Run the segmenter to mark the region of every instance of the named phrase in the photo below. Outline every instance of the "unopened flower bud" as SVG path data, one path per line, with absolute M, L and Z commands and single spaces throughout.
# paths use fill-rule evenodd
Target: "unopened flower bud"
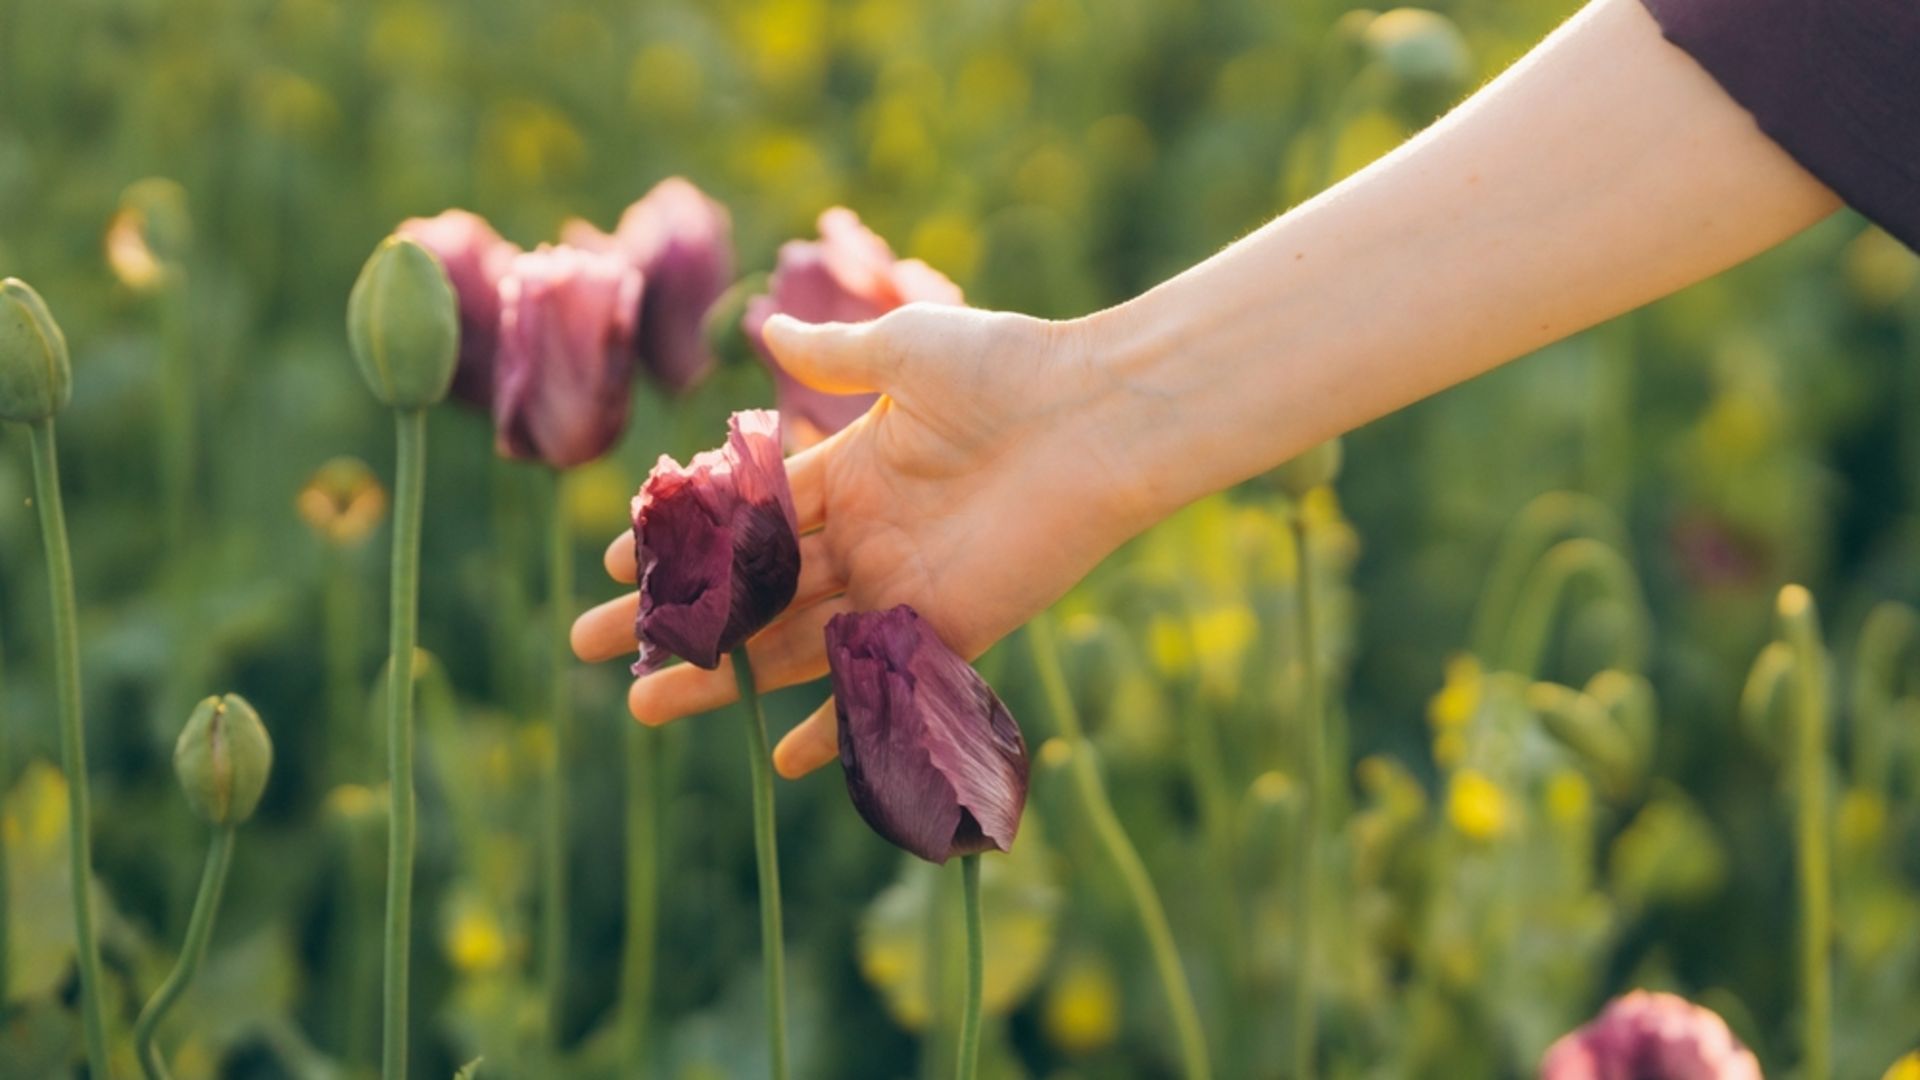
M 1471 74 L 1471 60 L 1467 43 L 1457 26 L 1444 15 L 1424 9 L 1407 7 L 1387 11 L 1371 21 L 1366 30 L 1365 41 L 1370 51 L 1403 86 L 1438 92 L 1451 92 L 1464 84 Z
M 175 771 L 194 812 L 215 826 L 239 825 L 252 816 L 264 792 L 272 762 L 272 746 L 268 735 L 254 708 L 237 694 L 203 699 L 190 717 L 177 742 L 174 755 Z
M 383 240 L 363 268 L 349 298 L 347 323 L 351 348 L 369 386 L 382 404 L 401 409 L 425 408 L 445 398 L 455 370 L 459 337 L 456 296 L 444 268 L 433 254 L 416 241 L 396 236 Z
M 1303 498 L 1310 491 L 1332 484 L 1337 478 L 1343 462 L 1343 444 L 1336 438 L 1316 445 L 1279 466 L 1271 475 L 1273 482 L 1286 494 L 1295 499 Z
M 47 419 L 63 408 L 71 398 L 71 369 L 65 337 L 38 293 L 30 286 L 14 277 L 0 281 L 0 419 L 29 423 Z

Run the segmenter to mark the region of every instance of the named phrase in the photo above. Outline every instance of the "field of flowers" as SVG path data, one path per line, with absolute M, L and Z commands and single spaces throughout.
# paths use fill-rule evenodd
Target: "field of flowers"
M 626 663 L 580 664 L 565 629 L 590 604 L 615 596 L 599 566 L 663 453 L 685 463 L 745 412 L 717 482 L 699 464 L 647 485 L 665 523 L 677 483 L 716 485 L 779 543 L 779 501 L 753 486 L 774 439 L 755 310 L 802 291 L 782 243 L 817 239 L 848 207 L 901 257 L 931 266 L 869 314 L 933 287 L 968 303 L 1068 317 L 1127 298 L 1382 154 L 1522 53 L 1574 0 L 1438 0 L 1431 10 L 1351 11 L 1343 0 L 0 0 L 0 1077 L 1920 1078 L 1920 259 L 1849 213 L 1753 263 L 1377 423 L 1241 488 L 1206 499 L 1125 547 L 1033 625 L 976 661 L 978 677 L 893 615 L 828 640 L 860 663 L 930 665 L 971 696 L 982 678 L 1019 722 L 1026 751 L 992 759 L 1026 801 L 958 813 L 945 854 L 888 794 L 835 764 L 792 783 L 742 763 L 741 706 L 658 729 L 631 722 Z M 565 415 L 539 358 L 571 349 L 634 378 L 626 391 Z M 642 254 L 622 212 L 668 177 L 671 229 L 691 230 Z M 660 627 L 652 648 L 709 664 L 739 643 L 718 626 Z M 543 325 L 542 284 L 590 263 L 605 289 Z M 820 703 L 825 683 L 766 695 L 763 727 L 776 739 Z M 1666 1063 L 1581 1071 L 1610 1040 L 1661 1043 Z M 845 420 L 784 394 L 787 442 Z M 474 248 L 469 208 L 525 255 Z

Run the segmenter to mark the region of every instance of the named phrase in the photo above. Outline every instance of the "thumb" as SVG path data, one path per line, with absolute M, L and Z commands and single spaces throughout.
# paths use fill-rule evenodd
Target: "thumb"
M 768 318 L 762 331 L 765 343 L 782 369 L 813 389 L 840 394 L 888 391 L 894 363 L 893 349 L 873 323 L 807 323 L 779 313 Z

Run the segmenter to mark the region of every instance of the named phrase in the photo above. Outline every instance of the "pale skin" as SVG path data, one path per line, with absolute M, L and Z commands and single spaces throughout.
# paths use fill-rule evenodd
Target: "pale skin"
M 825 391 L 882 391 L 886 396 L 855 424 L 788 461 L 803 537 L 800 589 L 787 614 L 749 643 L 757 684 L 769 690 L 825 676 L 824 625 L 835 613 L 912 604 L 955 649 L 972 658 L 1049 606 L 1120 544 L 1191 501 L 1260 473 L 1326 439 L 1746 260 L 1836 211 L 1839 199 L 1777 147 L 1691 58 L 1665 40 L 1638 0 L 1598 0 L 1435 126 L 1376 163 L 1173 279 L 1126 303 L 1076 320 L 1052 322 L 1002 312 L 910 305 L 871 323 L 810 325 L 776 317 L 765 329 L 769 346 L 788 371 Z M 726 706 L 737 694 L 725 664 L 716 672 L 677 666 L 634 681 L 628 704 L 638 720 L 655 725 Z M 637 597 L 630 593 L 584 613 L 572 629 L 575 652 L 590 662 L 632 655 Z M 799 777 L 836 757 L 836 723 L 830 699 L 783 738 L 773 753 L 783 776 Z M 617 582 L 635 582 L 632 537 L 624 533 L 607 549 L 606 567 Z

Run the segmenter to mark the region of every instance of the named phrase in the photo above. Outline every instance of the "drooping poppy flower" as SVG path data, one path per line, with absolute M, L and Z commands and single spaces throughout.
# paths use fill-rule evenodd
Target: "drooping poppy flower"
M 563 246 L 544 246 L 514 257 L 499 287 L 502 307 L 493 403 L 497 450 L 507 457 L 540 459 L 555 468 L 569 468 L 601 456 L 619 440 L 630 409 L 634 329 L 644 279 L 620 258 Z
M 1540 1080 L 1762 1080 L 1757 1058 L 1738 1041 L 1718 1015 L 1673 994 L 1635 990 L 1614 1000 L 1590 1023 L 1560 1038 L 1548 1051 L 1541 1066 Z
M 403 222 L 395 233 L 418 242 L 441 261 L 456 294 L 459 320 L 459 354 L 450 393 L 456 399 L 483 410 L 492 407 L 495 360 L 501 314 L 500 284 L 521 248 L 501 237 L 480 215 L 453 208 L 431 218 L 412 218 Z
M 796 592 L 800 566 L 798 522 L 780 446 L 780 417 L 772 411 L 736 412 L 729 421 L 729 438 L 723 447 L 696 454 L 684 468 L 663 454 L 631 504 L 641 596 L 636 625 L 640 655 L 632 670 L 639 676 L 659 668 L 670 654 L 709 670 L 787 607 Z
M 586 221 L 572 220 L 563 227 L 562 239 L 570 245 L 620 255 L 641 272 L 646 281 L 637 336 L 638 357 L 647 373 L 671 391 L 684 391 L 701 381 L 715 364 L 704 333 L 704 319 L 709 309 L 730 285 L 733 268 L 730 215 L 725 207 L 682 177 L 664 179 L 625 211 L 613 234 L 604 233 Z
M 766 293 L 748 302 L 742 327 L 775 378 L 779 408 L 787 423 L 787 435 L 795 448 L 807 446 L 846 426 L 869 408 L 877 394 L 838 395 L 812 389 L 783 371 L 765 345 L 762 330 L 768 317 L 782 313 L 806 322 L 861 322 L 871 320 L 907 303 L 920 302 L 954 305 L 964 303 L 960 288 L 942 274 L 919 259 L 898 260 L 886 242 L 867 228 L 853 211 L 838 207 L 823 212 L 818 219 L 819 241 L 790 241 L 782 246 Z
M 838 723 L 840 757 L 851 801 L 866 822 L 883 837 L 910 852 L 935 863 L 993 848 L 1011 850 L 1028 791 L 1029 761 L 1020 729 L 1002 702 L 968 662 L 948 648 L 909 605 L 882 612 L 840 614 L 827 624 L 826 637 Z

